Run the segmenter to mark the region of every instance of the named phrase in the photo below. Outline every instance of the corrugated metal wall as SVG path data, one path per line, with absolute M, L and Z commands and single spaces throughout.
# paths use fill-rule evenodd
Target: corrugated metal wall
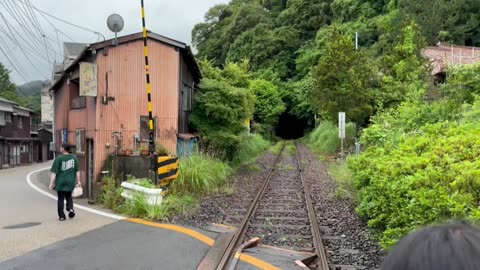
M 105 167 L 105 161 L 110 153 L 115 153 L 115 141 L 113 137 L 114 132 L 122 132 L 123 149 L 134 147 L 134 135 L 140 132 L 140 115 L 148 115 L 145 71 L 143 49 L 143 42 L 139 41 L 123 44 L 114 48 L 109 48 L 106 57 L 103 50 L 97 52 L 98 78 L 99 85 L 97 102 L 95 148 L 95 176 L 99 176 L 101 172 Z M 150 40 L 149 45 L 150 74 L 152 89 L 153 116 L 158 118 L 157 134 L 159 141 L 175 154 L 178 125 L 178 102 L 179 62 L 179 51 L 172 47 L 164 45 Z M 108 95 L 114 97 L 116 101 L 110 101 L 107 106 L 100 103 L 101 97 L 107 95 L 107 84 L 108 86 Z M 112 146 L 108 149 L 104 146 L 108 143 Z
M 55 93 L 55 124 L 56 134 L 61 130 L 66 128 L 68 131 L 68 143 L 76 145 L 76 129 L 86 129 L 93 135 L 95 123 L 95 118 L 88 115 L 92 115 L 92 111 L 95 112 L 95 98 L 91 97 L 87 97 L 87 106 L 86 108 L 70 110 L 70 99 L 72 91 L 78 91 L 78 86 L 72 82 L 71 84 L 66 80 L 59 89 Z M 87 188 L 86 171 L 86 157 L 82 154 L 77 154 L 80 165 L 80 171 L 82 183 L 85 189 Z M 61 142 L 57 136 L 57 152 L 59 149 Z
M 188 123 L 191 112 L 189 111 L 184 111 L 183 105 L 187 96 L 184 92 L 184 86 L 185 84 L 189 86 L 194 87 L 194 81 L 193 76 L 185 60 L 183 54 L 181 57 L 181 71 L 180 69 L 181 75 L 180 89 L 179 108 L 179 133 L 188 133 Z M 194 92 L 192 94 L 192 109 L 193 105 Z

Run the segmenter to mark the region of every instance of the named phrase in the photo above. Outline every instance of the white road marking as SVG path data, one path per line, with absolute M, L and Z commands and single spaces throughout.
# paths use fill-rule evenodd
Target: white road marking
M 75 208 L 84 210 L 85 211 L 102 216 L 118 220 L 123 220 L 127 218 L 125 217 L 105 212 L 77 204 L 74 204 Z M 50 169 L 50 167 L 49 167 L 41 169 L 37 170 L 36 170 L 29 173 L 26 178 L 27 182 L 30 187 L 44 195 L 48 196 L 52 199 L 57 200 L 57 196 L 43 190 L 32 183 L 31 178 L 33 174 L 41 171 Z

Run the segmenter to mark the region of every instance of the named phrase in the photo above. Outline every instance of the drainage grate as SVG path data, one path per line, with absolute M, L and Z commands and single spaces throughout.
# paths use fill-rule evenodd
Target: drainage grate
M 5 229 L 19 229 L 31 227 L 37 226 L 41 224 L 41 222 L 27 222 L 29 223 L 24 223 L 8 226 L 2 227 Z

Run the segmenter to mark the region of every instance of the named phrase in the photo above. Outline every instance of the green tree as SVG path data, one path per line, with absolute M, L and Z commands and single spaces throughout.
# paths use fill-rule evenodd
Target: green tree
M 202 80 L 199 86 L 201 90 L 196 97 L 195 107 L 191 118 L 191 122 L 196 129 L 202 134 L 202 139 L 207 148 L 212 149 L 218 152 L 226 159 L 232 159 L 237 150 L 242 134 L 246 131 L 245 120 L 249 119 L 253 116 L 255 97 L 249 87 L 249 82 L 243 69 L 235 64 L 228 64 L 223 70 L 213 67 L 207 62 L 202 62 L 202 68 L 205 76 Z
M 331 36 L 331 41 L 328 45 L 325 52 L 320 61 L 313 71 L 313 75 L 314 85 L 312 98 L 317 111 L 324 120 L 336 120 L 339 111 L 345 112 L 349 120 L 358 123 L 362 123 L 374 112 L 372 87 L 376 75 L 373 67 L 362 51 L 355 51 L 354 43 L 351 37 L 343 35 L 337 31 L 334 31 Z
M 428 43 L 432 45 L 440 41 L 444 41 L 462 45 L 480 45 L 479 26 L 480 28 L 480 19 L 478 15 L 480 11 L 480 2 L 476 0 L 418 0 L 414 1 L 404 0 L 397 0 L 397 6 L 403 18 L 412 19 L 419 25 L 423 35 L 425 36 Z
M 296 29 L 300 34 L 300 38 L 305 41 L 313 38 L 318 30 L 322 27 L 329 24 L 333 18 L 330 6 L 333 0 L 289 0 L 286 8 L 278 17 L 279 24 L 283 26 L 290 26 Z
M 476 95 L 480 95 L 480 79 L 478 75 L 480 71 L 480 64 L 476 64 L 469 66 L 463 66 L 453 67 L 449 68 L 447 73 L 448 75 L 447 81 L 448 83 L 441 88 L 442 93 L 447 97 L 456 103 L 460 105 L 464 103 L 473 104 Z
M 233 1 L 228 5 L 217 5 L 210 9 L 205 16 L 205 22 L 197 24 L 192 31 L 192 43 L 198 50 L 198 57 L 201 59 L 207 59 L 215 66 L 219 67 L 225 64 L 230 45 L 234 43 L 238 36 L 247 31 L 262 23 L 271 23 L 271 19 L 267 11 L 257 3 L 248 1 Z
M 282 101 L 280 94 L 276 86 L 269 81 L 261 80 L 252 80 L 250 87 L 253 91 L 256 97 L 254 116 L 254 120 L 259 123 L 263 124 L 270 128 L 271 128 L 277 123 L 279 115 L 285 111 L 285 106 Z
M 313 80 L 311 74 L 298 81 L 289 81 L 283 84 L 280 91 L 281 91 L 282 99 L 287 106 L 287 111 L 291 114 L 296 116 L 301 119 L 311 119 L 315 113 L 315 109 L 312 102 L 311 97 L 313 93 L 313 86 L 314 88 Z
M 4 98 L 20 104 L 24 104 L 22 100 L 19 96 L 17 92 L 15 84 L 12 83 L 9 75 L 10 71 L 6 69 L 4 65 L 0 62 L 0 96 Z
M 236 40 L 230 48 L 227 60 L 237 62 L 244 60 L 248 60 L 251 70 L 254 71 L 270 69 L 276 73 L 282 80 L 292 76 L 295 69 L 295 61 L 296 51 L 299 45 L 298 40 L 298 32 L 294 29 L 290 27 L 280 27 L 273 30 L 266 24 L 260 24 L 254 28 L 241 34 Z
M 421 49 L 425 46 L 425 42 L 419 28 L 414 22 L 411 22 L 403 28 L 402 33 L 398 38 L 397 42 L 391 45 L 392 47 L 387 54 L 384 55 L 381 60 L 382 84 L 381 91 L 377 92 L 377 100 L 380 106 L 387 107 L 394 106 L 409 98 L 418 99 L 424 96 L 426 87 L 425 80 L 427 76 L 426 62 L 421 53 Z

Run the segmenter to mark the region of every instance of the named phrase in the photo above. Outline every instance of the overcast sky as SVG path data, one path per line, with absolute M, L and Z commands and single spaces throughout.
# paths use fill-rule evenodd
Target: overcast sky
M 47 17 L 53 26 L 38 12 L 34 12 L 41 28 L 49 40 L 50 45 L 45 49 L 45 40 L 29 20 L 35 21 L 29 9 L 21 4 L 27 0 L 0 0 L 0 12 L 8 22 L 8 25 L 0 15 L 0 48 L 4 48 L 0 53 L 0 60 L 11 72 L 11 79 L 17 84 L 22 84 L 26 81 L 51 79 L 51 63 L 62 60 L 57 38 L 61 42 L 72 41 L 52 27 L 54 26 L 76 42 L 93 43 L 97 41 L 99 37 L 92 33 L 73 27 L 49 17 Z M 29 0 L 33 6 L 50 14 L 77 25 L 100 32 L 108 39 L 115 35 L 107 29 L 106 20 L 110 14 L 116 13 L 122 16 L 125 22 L 125 26 L 120 36 L 142 31 L 141 22 L 140 0 Z M 203 17 L 210 7 L 220 3 L 225 3 L 230 0 L 145 0 L 147 29 L 165 36 L 190 44 L 191 40 L 191 31 L 196 23 L 203 21 Z M 15 40 L 9 33 L 9 25 L 15 34 Z M 9 56 L 10 63 L 4 53 L 5 53 Z M 23 50 L 28 57 L 24 56 Z M 14 65 L 19 71 L 15 70 Z

